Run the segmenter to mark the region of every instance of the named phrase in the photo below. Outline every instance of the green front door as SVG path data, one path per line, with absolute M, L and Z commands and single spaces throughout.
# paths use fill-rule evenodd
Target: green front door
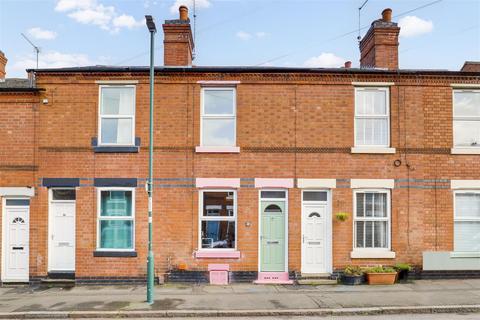
M 261 248 L 260 257 L 261 261 L 260 268 L 261 272 L 285 272 L 285 202 L 281 201 L 261 201 Z

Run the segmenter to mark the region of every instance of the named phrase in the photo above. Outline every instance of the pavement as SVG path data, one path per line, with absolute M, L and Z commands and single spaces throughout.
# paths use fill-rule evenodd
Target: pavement
M 96 286 L 54 287 L 36 287 L 20 286 L 0 288 L 0 319 L 27 318 L 77 318 L 81 317 L 100 318 L 131 317 L 141 318 L 164 317 L 209 317 L 308 316 L 340 316 L 365 315 L 410 314 L 453 313 L 477 313 L 480 320 L 480 279 L 469 280 L 418 280 L 414 282 L 389 286 L 368 286 L 320 285 L 322 286 L 233 284 L 228 286 L 213 286 L 205 284 L 166 284 L 155 287 L 155 302 L 151 305 L 145 304 L 146 286 Z

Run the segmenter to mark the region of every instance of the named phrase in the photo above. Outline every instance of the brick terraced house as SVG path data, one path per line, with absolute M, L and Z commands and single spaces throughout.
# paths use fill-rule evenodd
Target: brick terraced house
M 423 277 L 480 276 L 480 64 L 468 61 L 461 71 L 398 69 L 398 25 L 391 21 L 391 10 L 386 9 L 360 42 L 361 67 L 319 68 L 244 67 L 192 66 L 192 34 L 188 17 L 164 21 L 164 66 L 155 67 L 154 230 L 155 276 L 172 281 L 207 281 L 209 270 L 229 270 L 229 281 L 255 281 L 259 283 L 289 283 L 299 276 L 335 274 L 347 265 L 394 264 L 401 261 L 415 265 Z M 52 277 L 73 277 L 77 283 L 93 283 L 145 281 L 148 229 L 146 179 L 148 173 L 149 67 L 94 66 L 28 70 L 32 81 L 8 79 L 0 83 L 0 120 L 1 128 L 0 187 L 2 223 L 1 282 L 41 281 Z M 348 214 L 345 222 L 338 218 L 340 212 Z M 3 69 L 7 61 L 2 53 Z

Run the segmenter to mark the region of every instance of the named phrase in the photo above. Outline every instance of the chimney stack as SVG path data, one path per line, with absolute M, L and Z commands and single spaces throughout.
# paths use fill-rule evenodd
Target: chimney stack
M 344 64 L 344 68 L 348 69 L 351 68 L 352 64 L 352 62 L 350 61 L 346 61 Z
M 460 71 L 463 72 L 480 72 L 480 61 L 465 61 L 464 65 L 463 66 Z
M 399 66 L 398 59 L 398 40 L 400 29 L 396 23 L 392 21 L 392 10 L 389 8 L 382 10 L 382 18 L 374 21 L 366 34 L 360 42 L 360 51 L 361 55 L 360 60 L 360 64 L 361 68 L 381 68 L 391 70 L 397 70 Z
M 6 74 L 6 66 L 8 59 L 6 58 L 4 53 L 0 50 L 0 81 L 4 81 Z
M 164 66 L 192 66 L 194 44 L 190 21 L 188 14 L 188 8 L 183 5 L 179 7 L 179 19 L 171 20 L 166 20 L 163 25 L 164 35 Z

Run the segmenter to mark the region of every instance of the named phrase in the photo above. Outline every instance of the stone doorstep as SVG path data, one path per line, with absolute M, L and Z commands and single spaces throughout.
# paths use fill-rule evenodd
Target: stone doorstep
M 300 285 L 334 285 L 338 284 L 337 280 L 321 278 L 308 278 L 304 279 L 298 279 L 297 282 Z

